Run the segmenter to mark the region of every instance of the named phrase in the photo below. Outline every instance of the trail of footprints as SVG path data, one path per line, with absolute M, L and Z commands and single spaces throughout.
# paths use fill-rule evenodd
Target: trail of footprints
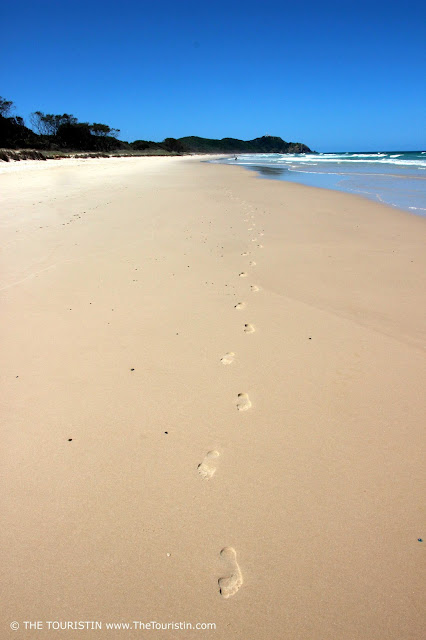
M 243 578 L 241 570 L 237 561 L 237 555 L 234 547 L 224 547 L 220 553 L 220 557 L 224 560 L 227 565 L 227 570 L 225 575 L 218 580 L 219 591 L 222 597 L 226 599 L 235 595 L 241 587 L 243 583 Z M 197 470 L 202 479 L 208 481 L 215 475 L 217 468 L 217 464 L 220 453 L 216 450 L 211 450 L 205 456 L 202 462 L 198 465 Z M 237 394 L 236 407 L 239 412 L 244 412 L 250 410 L 252 406 L 248 393 L 242 392 Z M 236 354 L 233 352 L 226 352 L 219 361 L 225 366 L 230 365 L 235 361 Z M 255 332 L 255 327 L 250 323 L 244 323 L 244 334 L 251 334 Z M 244 310 L 247 306 L 246 302 L 238 302 L 233 306 L 237 310 Z M 253 284 L 249 286 L 251 292 L 258 292 L 260 289 L 257 285 Z M 251 226 L 247 231 L 253 231 L 256 225 L 253 221 L 255 215 L 251 215 Z M 240 278 L 245 278 L 248 276 L 247 272 L 243 271 L 238 274 Z M 250 251 L 243 251 L 240 256 L 245 257 L 250 255 Z M 256 266 L 255 260 L 250 260 L 249 265 L 252 267 Z M 253 237 L 250 241 L 258 243 L 258 237 Z M 257 248 L 263 248 L 263 245 L 257 244 Z M 263 232 L 259 232 L 258 236 L 264 236 Z M 243 220 L 248 223 L 248 217 Z

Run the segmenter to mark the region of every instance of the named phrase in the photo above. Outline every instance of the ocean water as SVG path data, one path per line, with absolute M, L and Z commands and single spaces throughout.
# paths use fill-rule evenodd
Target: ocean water
M 426 216 L 426 152 L 396 152 L 358 153 L 280 154 L 265 154 L 239 155 L 213 161 L 228 164 L 239 165 L 258 172 L 262 177 L 301 183 L 306 185 L 343 191 L 363 196 L 420 215 Z

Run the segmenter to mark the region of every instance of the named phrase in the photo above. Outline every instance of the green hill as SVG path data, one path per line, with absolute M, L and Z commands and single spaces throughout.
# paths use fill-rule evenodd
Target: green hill
M 274 136 L 265 136 L 247 141 L 231 138 L 224 138 L 220 140 L 191 136 L 181 138 L 176 141 L 182 145 L 184 152 L 201 153 L 308 153 L 312 151 L 305 145 L 301 143 L 286 142 L 282 138 Z

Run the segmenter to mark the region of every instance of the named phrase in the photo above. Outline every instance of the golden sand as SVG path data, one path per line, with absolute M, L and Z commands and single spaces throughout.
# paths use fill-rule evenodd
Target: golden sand
M 420 510 L 425 378 L 424 362 L 425 220 L 351 195 L 261 179 L 243 169 L 180 158 L 125 158 L 24 165 L 24 169 L 0 174 L 3 250 L 1 292 L 2 315 L 3 461 L 3 637 L 52 638 L 61 632 L 48 629 L 46 621 L 101 621 L 103 629 L 63 633 L 68 638 L 141 638 L 142 630 L 106 631 L 107 622 L 215 623 L 216 631 L 145 631 L 146 637 L 287 640 L 377 640 L 422 638 L 424 595 L 421 567 L 425 518 Z M 25 621 L 43 621 L 43 628 L 31 633 L 22 628 Z M 11 621 L 19 621 L 21 631 L 8 630 Z

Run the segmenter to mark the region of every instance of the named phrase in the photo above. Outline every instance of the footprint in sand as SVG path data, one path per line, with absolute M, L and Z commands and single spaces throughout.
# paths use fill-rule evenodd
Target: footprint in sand
M 239 309 L 240 310 L 245 308 L 246 304 L 245 302 L 241 302 L 237 303 L 234 307 L 235 309 Z
M 250 261 L 249 265 L 252 266 L 256 266 L 257 263 L 254 261 Z
M 235 353 L 233 352 L 227 352 L 221 359 L 221 363 L 225 365 L 229 365 L 229 364 L 233 363 L 235 357 Z
M 257 292 L 259 291 L 259 287 L 256 285 L 251 285 L 250 290 L 253 292 Z
M 245 252 L 241 253 L 241 256 L 245 256 L 249 255 L 248 252 Z
M 251 408 L 252 405 L 250 400 L 248 394 L 244 393 L 240 393 L 239 395 L 238 393 L 237 408 L 240 411 L 246 411 Z
M 257 242 L 258 239 L 256 238 L 254 238 L 250 241 L 255 242 Z
M 244 332 L 247 333 L 253 333 L 255 330 L 254 326 L 248 323 L 247 322 L 244 326 Z
M 220 455 L 218 451 L 212 450 L 207 453 L 202 463 L 199 464 L 197 468 L 198 472 L 204 480 L 209 480 L 213 476 L 216 471 L 216 467 L 212 461 Z
M 245 272 L 241 272 L 240 274 L 239 272 L 239 277 L 243 277 L 241 278 L 247 277 L 247 273 Z
M 218 580 L 220 594 L 225 598 L 229 598 L 237 593 L 243 583 L 243 579 L 241 571 L 236 558 L 236 551 L 231 547 L 226 547 L 221 550 L 220 555 L 229 565 L 230 575 L 223 577 Z

